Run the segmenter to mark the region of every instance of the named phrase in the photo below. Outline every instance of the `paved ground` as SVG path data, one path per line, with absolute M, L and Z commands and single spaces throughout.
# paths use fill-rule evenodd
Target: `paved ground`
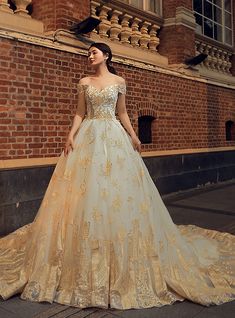
M 127 310 L 123 311 L 117 310 L 104 310 L 96 308 L 90 308 L 83 310 L 77 308 L 60 305 L 55 303 L 51 304 L 45 303 L 35 303 L 24 301 L 16 296 L 6 301 L 0 300 L 0 318 L 47 318 L 51 317 L 56 318 L 80 318 L 84 317 L 95 318 L 99 318 L 103 317 L 108 318 L 175 318 L 235 318 L 235 301 L 218 306 L 214 306 L 206 307 L 186 301 L 159 308 L 153 308 L 141 310 Z M 170 195 L 163 198 L 173 219 L 176 224 L 194 224 L 203 227 L 229 232 L 235 235 L 235 181 L 214 186 L 210 186 L 203 189 L 199 189 L 175 195 Z

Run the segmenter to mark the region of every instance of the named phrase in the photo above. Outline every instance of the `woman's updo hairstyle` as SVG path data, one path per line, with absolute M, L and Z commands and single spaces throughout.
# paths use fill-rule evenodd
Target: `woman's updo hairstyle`
M 107 67 L 109 71 L 110 72 L 114 74 L 116 74 L 116 71 L 114 67 L 110 65 L 112 57 L 112 52 L 110 48 L 107 44 L 100 42 L 95 42 L 88 48 L 90 49 L 91 47 L 95 47 L 101 51 L 103 52 L 103 53 L 108 55 L 108 57 L 106 61 Z

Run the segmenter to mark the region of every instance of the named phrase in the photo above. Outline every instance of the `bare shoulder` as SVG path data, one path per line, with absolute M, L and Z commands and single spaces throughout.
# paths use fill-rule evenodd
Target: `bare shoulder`
M 84 77 L 80 79 L 79 82 L 80 85 L 86 85 L 90 83 L 90 77 Z
M 122 77 L 115 74 L 114 73 L 115 80 L 117 83 L 118 84 L 125 84 L 125 79 Z

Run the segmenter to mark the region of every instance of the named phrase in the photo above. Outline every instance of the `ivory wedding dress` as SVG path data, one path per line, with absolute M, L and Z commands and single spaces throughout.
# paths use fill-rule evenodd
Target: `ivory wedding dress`
M 125 94 L 125 84 L 112 84 L 99 91 L 95 86 L 79 84 L 79 92 L 85 96 L 87 115 L 83 121 L 75 138 L 75 149 L 66 157 L 61 154 L 34 222 L 19 229 L 0 240 L 0 295 L 5 299 L 19 292 L 21 298 L 26 300 L 56 302 L 72 306 L 85 307 L 96 306 L 122 309 L 161 306 L 186 299 L 205 305 L 224 303 L 235 299 L 235 237 L 229 234 L 200 228 L 192 225 L 184 226 L 175 226 L 138 152 L 134 150 L 129 136 L 115 116 L 115 108 L 119 94 Z

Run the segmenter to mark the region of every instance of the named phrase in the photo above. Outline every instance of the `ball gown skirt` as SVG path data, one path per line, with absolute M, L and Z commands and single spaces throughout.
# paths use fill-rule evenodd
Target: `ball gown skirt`
M 83 308 L 94 307 L 125 309 L 132 308 L 145 308 L 169 304 L 187 299 L 203 305 L 220 304 L 235 299 L 235 237 L 229 234 L 201 228 L 192 225 L 178 226 L 174 224 L 138 152 L 134 150 L 129 136 L 115 116 L 115 109 L 119 94 L 125 94 L 125 84 L 112 84 L 99 91 L 95 86 L 78 84 L 79 94 L 85 101 L 87 113 L 74 139 L 75 149 L 66 157 L 61 154 L 36 217 L 32 223 L 24 226 L 0 240 L 0 294 L 5 300 L 19 292 L 22 299 L 39 302 L 43 301 L 59 303 Z

